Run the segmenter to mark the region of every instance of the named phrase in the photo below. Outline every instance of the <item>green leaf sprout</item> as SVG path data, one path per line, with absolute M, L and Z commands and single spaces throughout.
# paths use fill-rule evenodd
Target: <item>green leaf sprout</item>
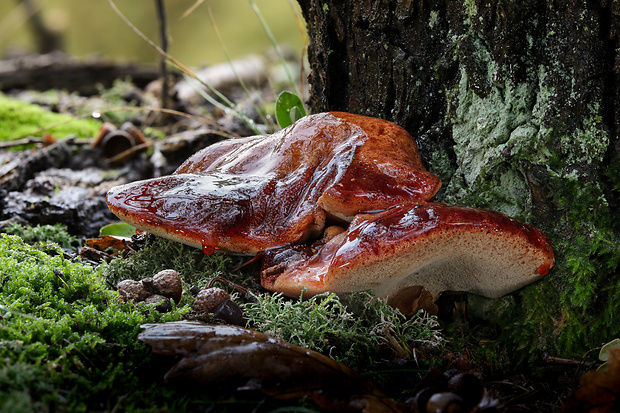
M 280 92 L 280 94 L 276 102 L 276 118 L 281 128 L 289 126 L 307 114 L 303 106 L 303 103 L 299 96 L 287 91 Z

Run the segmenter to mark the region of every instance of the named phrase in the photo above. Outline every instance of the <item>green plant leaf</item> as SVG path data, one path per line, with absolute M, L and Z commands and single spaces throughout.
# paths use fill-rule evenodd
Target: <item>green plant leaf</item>
M 276 102 L 276 118 L 281 128 L 287 127 L 306 115 L 302 100 L 296 95 L 287 91 L 280 92 L 280 94 Z
M 100 235 L 106 235 L 126 237 L 130 238 L 130 237 L 134 235 L 136 231 L 136 227 L 130 225 L 126 223 L 117 223 L 111 224 L 105 226 L 100 229 Z

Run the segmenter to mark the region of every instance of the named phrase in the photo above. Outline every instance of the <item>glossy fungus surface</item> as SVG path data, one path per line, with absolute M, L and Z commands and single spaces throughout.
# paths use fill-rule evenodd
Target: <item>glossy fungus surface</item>
M 207 254 L 219 249 L 228 253 L 249 254 L 290 243 L 301 243 L 321 235 L 327 220 L 350 221 L 358 214 L 383 210 L 402 203 L 429 200 L 442 185 L 438 178 L 423 168 L 414 140 L 405 130 L 390 122 L 346 113 L 333 112 L 308 116 L 275 134 L 228 140 L 208 147 L 192 156 L 171 175 L 127 184 L 111 189 L 107 196 L 108 207 L 121 219 L 151 233 L 203 249 Z
M 420 285 L 432 292 L 465 291 L 495 298 L 513 291 L 545 275 L 555 262 L 550 242 L 541 231 L 497 212 L 435 203 L 410 203 L 397 206 L 376 214 L 360 214 L 352 221 L 348 230 L 330 240 L 313 255 L 278 264 L 277 256 L 287 257 L 284 249 L 273 254 L 276 258 L 266 261 L 270 267 L 262 271 L 262 283 L 266 288 L 296 297 L 305 289 L 304 295 L 311 296 L 325 291 L 342 292 L 373 290 L 376 295 L 393 299 L 409 287 Z

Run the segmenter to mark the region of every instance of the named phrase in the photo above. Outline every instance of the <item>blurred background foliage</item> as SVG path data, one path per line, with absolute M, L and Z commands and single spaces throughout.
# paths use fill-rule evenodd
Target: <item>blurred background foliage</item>
M 208 13 L 209 8 L 232 58 L 251 53 L 264 53 L 271 45 L 248 0 L 165 0 L 167 16 L 170 54 L 186 65 L 199 66 L 227 61 L 226 57 L 212 28 Z M 29 0 L 36 6 L 40 18 L 47 28 L 59 34 L 63 50 L 74 56 L 81 57 L 97 55 L 114 60 L 150 63 L 157 63 L 158 55 L 122 22 L 105 0 Z M 20 0 L 2 0 L 0 4 L 0 57 L 15 49 L 37 51 L 35 38 L 24 2 Z M 279 44 L 291 46 L 295 52 L 302 52 L 303 40 L 295 14 L 298 6 L 294 0 L 254 0 Z M 159 43 L 155 1 L 115 0 L 117 6 L 125 16 L 151 39 Z M 184 18 L 185 13 L 196 5 L 195 9 Z

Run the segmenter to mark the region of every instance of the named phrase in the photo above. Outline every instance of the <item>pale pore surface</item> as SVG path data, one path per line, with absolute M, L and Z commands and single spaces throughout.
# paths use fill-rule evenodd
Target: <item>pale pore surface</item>
M 424 203 L 398 206 L 382 213 L 356 216 L 348 231 L 329 241 L 318 253 L 309 259 L 289 263 L 282 273 L 269 277 L 263 276 L 262 282 L 266 288 L 296 297 L 305 289 L 304 296 L 311 296 L 325 291 L 342 292 L 373 290 L 375 294 L 389 299 L 406 287 L 420 285 L 431 292 L 454 291 L 466 291 L 494 298 L 499 297 L 532 282 L 545 275 L 554 262 L 553 253 L 548 239 L 537 229 L 496 212 L 470 208 L 448 206 L 441 204 Z

